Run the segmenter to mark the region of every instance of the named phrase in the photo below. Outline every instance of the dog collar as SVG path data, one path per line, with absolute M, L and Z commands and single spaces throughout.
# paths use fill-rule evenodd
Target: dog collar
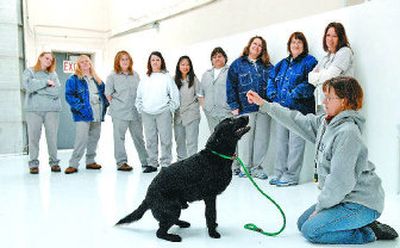
M 215 151 L 211 150 L 210 151 L 214 154 L 220 156 L 222 158 L 230 160 L 236 160 L 238 156 L 237 155 L 235 152 L 232 156 L 226 156 L 228 155 L 221 154 Z

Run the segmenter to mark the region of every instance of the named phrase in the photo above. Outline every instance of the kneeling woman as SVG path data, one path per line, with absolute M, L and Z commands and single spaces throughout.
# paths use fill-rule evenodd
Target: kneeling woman
M 95 162 L 96 150 L 101 130 L 101 123 L 104 119 L 108 102 L 104 94 L 105 85 L 97 75 L 89 57 L 85 55 L 78 56 L 75 73 L 69 77 L 66 83 L 65 96 L 67 101 L 70 106 L 73 117 L 76 124 L 76 133 L 73 153 L 69 161 L 69 166 L 65 171 L 66 174 L 76 173 L 78 171 L 79 163 L 86 149 L 86 169 L 99 169 L 102 167 Z
M 260 105 L 260 110 L 267 113 L 289 129 L 316 145 L 315 159 L 319 184 L 321 191 L 316 204 L 312 206 L 301 215 L 298 221 L 298 227 L 306 239 L 314 243 L 339 244 L 362 244 L 381 239 L 393 239 L 398 236 L 395 230 L 389 226 L 376 221 L 383 211 L 384 201 L 384 193 L 380 179 L 375 172 L 375 166 L 368 159 L 368 150 L 362 139 L 362 131 L 365 120 L 357 111 L 362 108 L 363 94 L 361 86 L 353 77 L 338 77 L 325 81 L 322 87 L 325 97 L 323 102 L 326 113 L 316 116 L 312 114 L 304 115 L 297 111 L 290 110 L 275 103 L 268 103 L 252 91 L 247 92 L 248 102 Z

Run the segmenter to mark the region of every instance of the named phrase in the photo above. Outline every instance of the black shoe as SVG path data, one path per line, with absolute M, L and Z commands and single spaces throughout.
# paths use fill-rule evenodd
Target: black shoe
M 143 172 L 144 173 L 151 173 L 157 171 L 157 168 L 152 166 L 145 166 Z
M 377 221 L 374 221 L 368 225 L 373 231 L 378 241 L 379 240 L 392 240 L 397 238 L 398 236 L 398 234 L 393 228 L 386 224 L 383 224 Z
M 232 173 L 234 176 L 238 176 L 239 175 L 241 171 L 240 168 L 237 168 L 233 169 Z

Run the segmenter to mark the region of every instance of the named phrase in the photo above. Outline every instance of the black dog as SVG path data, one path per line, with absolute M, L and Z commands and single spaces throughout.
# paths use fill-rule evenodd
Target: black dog
M 229 156 L 233 156 L 239 139 L 251 129 L 247 125 L 250 119 L 246 116 L 237 118 L 228 118 L 220 122 L 216 127 L 213 133 L 207 141 L 206 148 L 194 155 L 184 160 L 175 163 L 168 167 L 162 169 L 149 185 L 146 196 L 140 206 L 133 212 L 119 221 L 116 225 L 128 223 L 139 220 L 149 208 L 155 219 L 159 220 L 159 228 L 156 234 L 158 238 L 164 239 L 175 242 L 181 242 L 181 236 L 167 233 L 171 226 L 175 224 L 182 228 L 190 227 L 190 223 L 180 220 L 181 209 L 188 208 L 187 202 L 191 202 L 199 200 L 204 200 L 206 208 L 205 213 L 209 236 L 215 238 L 220 238 L 220 234 L 216 230 L 217 225 L 216 220 L 216 196 L 224 191 L 231 181 L 232 177 L 231 165 L 233 161 L 216 155 L 212 151 Z

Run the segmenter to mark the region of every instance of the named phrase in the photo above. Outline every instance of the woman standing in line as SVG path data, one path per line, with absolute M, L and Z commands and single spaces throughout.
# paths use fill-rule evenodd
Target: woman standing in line
M 176 111 L 174 117 L 174 131 L 176 144 L 177 160 L 182 160 L 196 153 L 198 148 L 198 142 L 200 118 L 200 111 L 198 98 L 199 86 L 199 82 L 194 72 L 194 71 L 191 59 L 187 56 L 183 56 L 179 58 L 176 66 L 175 77 L 175 82 L 180 94 L 180 106 Z
M 327 80 L 337 76 L 354 76 L 354 65 L 353 52 L 351 49 L 344 27 L 341 23 L 333 22 L 328 24 L 325 30 L 323 40 L 323 50 L 328 53 L 320 60 L 315 68 L 309 74 L 309 83 L 315 85 L 316 111 L 318 113 L 323 113 L 323 108 L 322 101 L 323 99 L 322 84 Z
M 265 99 L 267 99 L 266 94 L 267 84 L 270 74 L 273 70 L 273 66 L 270 62 L 266 42 L 261 36 L 254 36 L 249 41 L 247 45 L 244 49 L 241 56 L 232 63 L 229 69 L 226 86 L 227 96 L 227 102 L 231 109 L 233 115 L 245 114 L 249 116 L 249 124 L 251 128 L 250 132 L 243 136 L 238 145 L 239 156 L 241 157 L 244 163 L 248 168 L 252 176 L 261 179 L 267 179 L 268 177 L 262 166 L 263 161 L 268 149 L 268 142 L 269 144 L 271 118 L 265 113 L 258 112 L 259 107 L 255 104 L 251 104 L 247 101 L 246 94 L 249 90 L 255 91 Z M 240 172 L 239 177 L 245 177 L 244 172 Z
M 110 104 L 109 114 L 111 115 L 113 123 L 114 149 L 114 154 L 117 165 L 117 170 L 124 171 L 130 171 L 134 168 L 127 164 L 128 159 L 125 147 L 125 135 L 128 128 L 129 130 L 139 157 L 142 167 L 147 166 L 147 160 L 148 156 L 145 147 L 143 135 L 143 130 L 142 119 L 135 106 L 137 88 L 140 80 L 138 73 L 133 70 L 133 60 L 129 53 L 125 51 L 120 51 L 115 55 L 114 62 L 114 70 L 108 77 L 106 81 L 105 94 Z
M 79 162 L 86 151 L 86 169 L 92 169 L 96 170 L 101 169 L 101 165 L 96 163 L 95 160 L 97 146 L 101 130 L 101 123 L 104 119 L 108 102 L 104 94 L 105 86 L 103 82 L 98 76 L 95 70 L 92 62 L 89 57 L 85 55 L 82 55 L 78 57 L 76 64 L 75 73 L 68 78 L 66 82 L 65 96 L 67 102 L 70 106 L 74 121 L 76 125 L 76 133 L 73 153 L 69 161 L 69 167 L 66 168 L 65 173 L 70 174 L 78 172 Z
M 172 115 L 179 106 L 179 91 L 171 77 L 166 70 L 164 58 L 160 52 L 154 51 L 149 55 L 147 66 L 147 76 L 140 81 L 137 92 L 136 105 L 138 112 L 142 114 L 143 123 L 145 135 L 147 152 L 149 156 L 148 160 L 148 164 L 142 172 L 147 173 L 156 172 L 159 165 L 158 158 L 158 140 L 160 140 L 161 146 L 161 150 L 160 165 L 164 167 L 169 166 L 172 160 L 172 155 L 171 151 L 172 143 Z
M 29 151 L 30 158 L 29 163 L 29 169 L 31 174 L 39 174 L 39 144 L 42 127 L 44 125 L 49 156 L 49 163 L 52 172 L 61 172 L 59 164 L 60 161 L 57 157 L 57 134 L 59 122 L 59 112 L 61 111 L 60 88 L 60 83 L 57 75 L 55 71 L 56 67 L 56 60 L 50 52 L 41 52 L 34 67 L 26 69 L 23 74 L 23 86 L 26 92 L 24 109 L 26 113 L 26 119 L 28 127 Z
M 199 102 L 202 107 L 206 117 L 208 124 L 210 132 L 211 134 L 213 132 L 215 127 L 219 122 L 228 117 L 232 116 L 229 106 L 227 105 L 226 88 L 226 80 L 229 67 L 227 63 L 228 58 L 224 50 L 220 47 L 215 47 L 211 53 L 210 60 L 211 60 L 212 68 L 207 70 L 203 75 L 200 83 Z
M 287 49 L 290 55 L 275 65 L 274 72 L 274 76 L 269 79 L 267 94 L 268 98 L 287 108 L 298 110 L 303 114 L 314 113 L 315 103 L 313 92 L 315 87 L 308 83 L 308 73 L 314 68 L 317 63 L 316 59 L 312 56 L 308 54 L 308 43 L 303 33 L 299 32 L 295 32 L 291 34 L 287 43 Z M 305 140 L 296 134 L 280 124 L 276 122 L 276 157 L 274 167 L 274 174 L 270 180 L 270 184 L 280 186 L 288 186 L 298 184 L 301 167 L 303 162 L 305 145 Z

